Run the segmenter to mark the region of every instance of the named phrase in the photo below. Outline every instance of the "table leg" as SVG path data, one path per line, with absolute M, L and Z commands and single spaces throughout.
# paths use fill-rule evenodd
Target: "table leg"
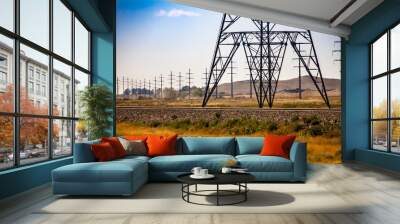
M 219 206 L 219 184 L 217 184 L 217 206 Z
M 247 183 L 245 183 L 245 201 L 247 201 L 247 194 L 248 190 L 247 187 Z
M 195 184 L 195 192 L 197 192 L 198 191 L 197 184 Z

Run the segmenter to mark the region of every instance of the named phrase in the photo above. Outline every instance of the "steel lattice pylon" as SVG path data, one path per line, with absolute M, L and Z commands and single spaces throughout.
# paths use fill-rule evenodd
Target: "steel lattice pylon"
M 251 21 L 254 25 L 257 31 L 229 32 L 228 29 L 241 17 L 228 14 L 223 14 L 222 20 L 214 53 L 207 80 L 202 106 L 206 106 L 209 100 L 216 89 L 220 81 L 237 50 L 242 44 L 245 54 L 250 73 L 250 79 L 257 99 L 258 105 L 261 109 L 267 101 L 269 107 L 273 106 L 274 99 L 278 84 L 282 66 L 288 43 L 293 48 L 302 65 L 312 80 L 314 84 L 327 106 L 330 108 L 329 98 L 327 94 L 318 59 L 315 49 L 311 33 L 309 30 L 305 31 L 283 31 L 275 29 L 275 24 L 252 19 Z

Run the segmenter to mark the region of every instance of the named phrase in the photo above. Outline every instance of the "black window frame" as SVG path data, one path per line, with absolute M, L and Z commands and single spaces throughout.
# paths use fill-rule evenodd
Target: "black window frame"
M 392 86 L 391 83 L 392 75 L 394 75 L 400 71 L 400 67 L 395 68 L 391 69 L 391 56 L 392 58 L 391 49 L 391 31 L 398 26 L 400 26 L 400 20 L 392 25 L 379 35 L 373 40 L 369 44 L 369 99 L 370 104 L 369 111 L 370 109 L 369 118 L 369 132 L 370 132 L 369 136 L 370 140 L 369 139 L 370 150 L 389 153 L 394 154 L 400 154 L 400 152 L 392 152 L 392 121 L 400 121 L 400 117 L 393 117 L 392 114 L 391 102 L 392 104 L 391 95 Z M 382 77 L 386 77 L 387 94 L 386 117 L 384 118 L 373 118 L 373 81 L 379 78 L 384 78 Z M 386 71 L 375 75 L 373 73 L 373 44 L 385 35 L 387 35 L 387 53 L 387 67 Z M 385 122 L 386 120 L 387 126 L 386 151 L 374 148 L 374 143 L 373 122 L 380 122 L 378 121 Z
M 13 6 L 14 12 L 13 14 L 14 30 L 12 31 L 0 26 L 0 34 L 13 40 L 13 64 L 12 73 L 14 80 L 14 87 L 13 112 L 4 112 L 0 111 L 0 116 L 5 117 L 9 117 L 13 119 L 13 166 L 0 168 L 0 172 L 17 168 L 45 162 L 52 160 L 57 160 L 68 157 L 73 156 L 75 139 L 75 132 L 76 122 L 80 118 L 75 116 L 75 109 L 73 105 L 75 104 L 75 89 L 73 84 L 75 81 L 75 68 L 89 76 L 89 81 L 88 85 L 92 86 L 91 55 L 91 43 L 92 31 L 89 27 L 79 15 L 65 0 L 58 0 L 67 8 L 71 11 L 71 18 L 70 20 L 72 28 L 71 33 L 71 58 L 67 59 L 53 51 L 53 0 L 48 0 L 49 4 L 49 44 L 47 49 L 20 35 L 20 0 L 13 0 Z M 49 60 L 48 65 L 48 84 L 47 88 L 48 92 L 48 111 L 47 115 L 20 113 L 20 45 L 22 44 L 48 56 Z M 48 157 L 40 161 L 31 163 L 23 164 L 20 163 L 20 118 L 24 117 L 31 118 L 42 118 L 47 119 L 48 125 L 48 134 L 47 139 L 48 143 Z M 71 99 L 72 111 L 71 115 L 66 117 L 62 116 L 53 115 L 53 59 L 57 60 L 67 65 L 71 66 L 71 89 L 72 95 Z M 71 142 L 71 154 L 54 157 L 53 152 L 53 121 L 64 120 L 71 121 L 72 125 Z M 87 70 L 75 63 L 75 18 L 85 27 L 89 34 L 88 55 L 89 66 Z

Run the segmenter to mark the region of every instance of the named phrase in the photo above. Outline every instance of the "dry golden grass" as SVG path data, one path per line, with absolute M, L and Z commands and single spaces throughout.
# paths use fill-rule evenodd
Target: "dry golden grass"
M 300 136 L 296 139 L 302 142 L 306 142 L 307 144 L 308 161 L 311 163 L 341 163 L 341 137 L 321 136 L 316 137 L 304 136 Z M 207 132 L 207 130 L 194 131 L 190 130 L 175 130 L 175 129 L 159 127 L 155 128 L 138 126 L 128 122 L 118 122 L 117 125 L 117 135 L 121 136 L 134 135 L 166 135 L 177 134 L 181 136 L 228 136 L 222 133 L 217 133 L 211 134 Z M 257 132 L 249 136 L 263 136 L 265 133 Z
M 171 100 L 165 99 L 161 100 L 149 99 L 117 99 L 117 106 L 140 106 L 163 107 L 200 107 L 202 103 L 202 99 L 199 98 L 190 100 L 184 99 Z M 274 108 L 326 108 L 325 104 L 320 97 L 314 96 L 309 97 L 304 97 L 303 99 L 299 99 L 295 97 L 277 97 L 274 103 Z M 218 99 L 210 99 L 207 106 L 212 107 L 257 107 L 257 102 L 255 98 L 249 99 L 251 98 L 220 98 Z M 340 96 L 330 96 L 330 102 L 332 108 L 340 108 L 341 103 L 340 100 Z

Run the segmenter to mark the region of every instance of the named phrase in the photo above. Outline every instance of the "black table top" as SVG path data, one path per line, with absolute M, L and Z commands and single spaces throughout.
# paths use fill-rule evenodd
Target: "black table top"
M 247 174 L 239 173 L 230 173 L 226 174 L 218 173 L 212 173 L 215 177 L 211 179 L 194 179 L 190 177 L 191 173 L 186 174 L 178 175 L 177 180 L 183 183 L 190 184 L 227 184 L 246 183 L 251 182 L 255 180 L 255 178 L 253 175 L 246 173 Z

